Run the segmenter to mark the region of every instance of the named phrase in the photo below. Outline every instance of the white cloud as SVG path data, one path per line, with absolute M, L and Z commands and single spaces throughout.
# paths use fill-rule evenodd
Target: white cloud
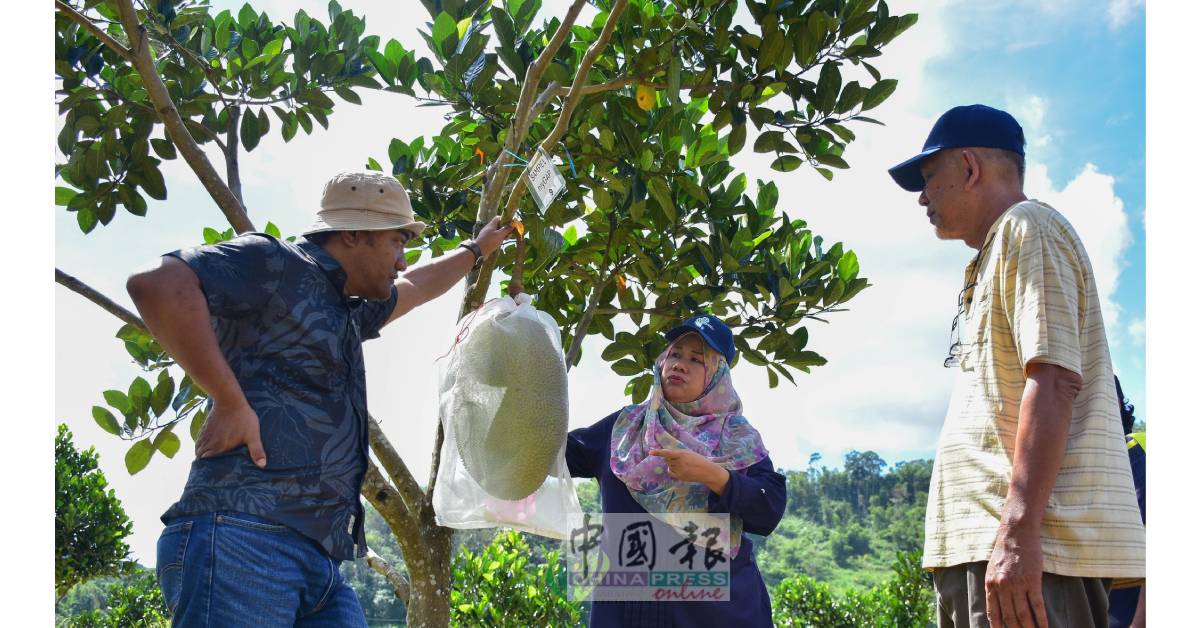
M 1130 337 L 1137 346 L 1145 346 L 1146 323 L 1144 318 L 1138 318 L 1131 321 L 1127 327 L 1127 331 Z
M 1126 24 L 1134 18 L 1138 10 L 1144 6 L 1144 0 L 1109 0 L 1106 13 L 1107 20 L 1110 27 L 1115 31 Z
M 1028 149 L 1043 150 L 1050 146 L 1052 138 L 1051 133 L 1047 127 L 1046 116 L 1049 104 L 1044 97 L 1034 94 L 1018 99 L 1010 99 L 1006 109 L 1020 122 L 1025 135 Z
M 1115 298 L 1125 252 L 1132 242 L 1132 235 L 1123 201 L 1115 193 L 1113 176 L 1100 172 L 1095 165 L 1089 163 L 1065 186 L 1058 190 L 1049 178 L 1047 168 L 1040 164 L 1030 164 L 1027 173 L 1026 194 L 1051 204 L 1071 222 L 1084 244 L 1093 268 L 1110 345 L 1119 343 L 1122 337 L 1120 323 L 1121 309 Z

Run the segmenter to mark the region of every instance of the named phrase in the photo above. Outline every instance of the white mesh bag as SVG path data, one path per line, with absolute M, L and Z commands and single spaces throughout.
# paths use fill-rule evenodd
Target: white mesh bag
M 568 414 L 567 382 L 558 329 L 551 316 L 532 307 L 530 295 L 518 294 L 515 299 L 507 296 L 490 301 L 464 320 L 452 351 L 439 361 L 439 418 L 445 432 L 433 500 L 437 524 L 453 528 L 508 527 L 562 540 L 570 536 L 570 522 L 577 520 L 582 513 L 565 459 Z

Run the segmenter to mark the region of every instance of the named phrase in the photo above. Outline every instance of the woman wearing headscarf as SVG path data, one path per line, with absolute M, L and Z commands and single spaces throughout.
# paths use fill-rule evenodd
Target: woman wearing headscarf
M 786 502 L 785 477 L 776 472 L 759 435 L 742 414 L 742 404 L 732 383 L 729 366 L 735 354 L 731 330 L 714 315 L 703 315 L 692 318 L 667 333 L 668 348 L 655 360 L 653 385 L 645 403 L 628 406 L 590 426 L 568 433 L 566 457 L 572 476 L 597 478 L 603 513 L 726 513 L 730 516 L 729 573 L 729 599 L 722 601 L 594 601 L 589 622 L 592 627 L 734 626 L 745 628 L 772 625 L 769 595 L 754 559 L 752 541 L 743 534 L 771 534 L 783 515 Z

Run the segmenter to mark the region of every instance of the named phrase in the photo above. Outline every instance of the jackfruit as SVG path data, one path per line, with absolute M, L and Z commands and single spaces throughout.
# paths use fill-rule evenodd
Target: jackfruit
M 501 395 L 497 404 L 495 395 L 455 406 L 451 417 L 460 456 L 469 475 L 490 495 L 504 500 L 518 500 L 531 495 L 543 484 L 566 438 L 568 419 L 567 379 L 562 356 L 543 324 L 531 318 L 502 315 L 490 320 L 480 321 L 470 332 L 461 348 L 459 381 L 466 385 L 476 382 Z

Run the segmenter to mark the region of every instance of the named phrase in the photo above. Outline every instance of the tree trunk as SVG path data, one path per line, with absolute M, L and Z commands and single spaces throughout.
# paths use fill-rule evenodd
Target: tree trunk
M 239 140 L 238 129 L 241 116 L 241 107 L 237 105 L 228 107 L 229 115 L 229 125 L 225 150 L 225 157 L 227 172 L 227 183 L 232 193 L 238 201 L 244 204 L 240 179 L 239 154 Z
M 452 584 L 452 530 L 435 524 L 430 508 L 428 520 L 424 520 L 418 525 L 424 546 L 414 555 L 406 552 L 405 560 L 410 579 L 410 602 L 407 608 L 407 624 L 415 628 L 441 628 L 450 625 L 450 595 Z

